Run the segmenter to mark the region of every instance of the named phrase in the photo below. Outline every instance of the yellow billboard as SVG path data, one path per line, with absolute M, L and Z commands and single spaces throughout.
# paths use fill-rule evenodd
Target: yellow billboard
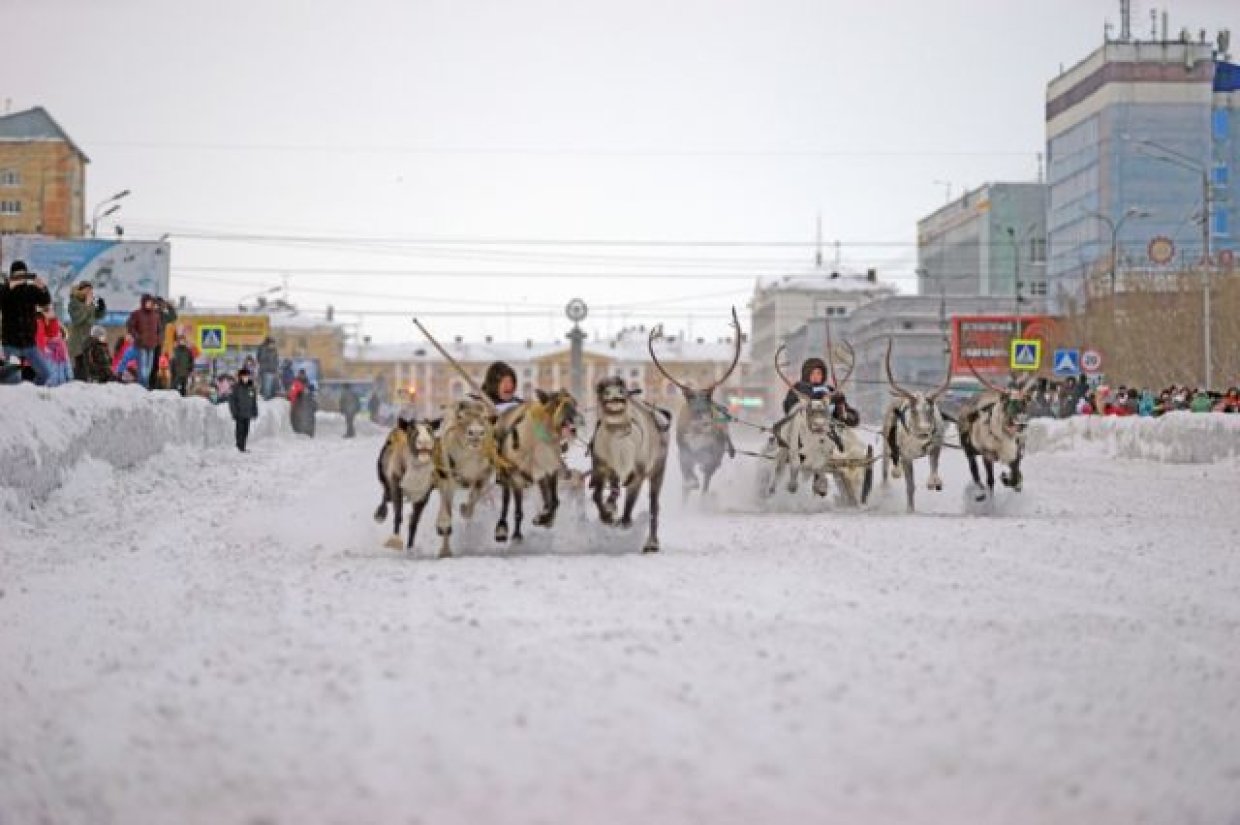
M 185 334 L 189 342 L 197 346 L 200 339 L 202 328 L 222 328 L 224 332 L 222 337 L 227 343 L 227 347 L 258 347 L 270 334 L 270 317 L 264 314 L 208 315 L 195 315 L 181 314 L 176 321 L 167 328 L 164 345 L 164 352 L 170 352 L 175 345 L 175 337 L 178 333 Z

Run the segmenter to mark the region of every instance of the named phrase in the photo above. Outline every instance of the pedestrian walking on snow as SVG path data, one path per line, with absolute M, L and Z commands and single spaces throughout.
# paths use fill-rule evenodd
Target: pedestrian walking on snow
M 251 420 L 258 417 L 257 389 L 253 382 L 250 371 L 243 366 L 238 372 L 238 380 L 231 392 L 228 399 L 229 408 L 236 425 L 236 445 L 239 451 L 246 452 L 246 446 Z

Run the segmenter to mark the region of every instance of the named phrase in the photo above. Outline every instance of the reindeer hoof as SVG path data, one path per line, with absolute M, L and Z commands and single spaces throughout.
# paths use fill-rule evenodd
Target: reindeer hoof
M 642 554 L 651 553 L 657 553 L 659 550 L 659 545 L 657 540 L 650 539 L 645 543 L 642 549 Z
M 385 504 L 376 510 L 374 514 L 374 519 L 377 523 L 381 523 L 387 518 L 387 509 Z
M 496 542 L 501 542 L 499 543 L 507 542 L 509 538 L 508 528 L 506 524 L 499 524 L 495 529 L 494 537 Z
M 391 536 L 385 541 L 385 546 L 392 549 L 400 549 L 401 545 L 401 542 L 399 538 L 395 536 Z
M 619 520 L 618 526 L 623 529 L 629 529 L 632 525 L 632 519 L 626 517 Z
M 438 556 L 439 559 L 452 558 L 453 555 L 450 549 L 444 548 L 439 551 Z
M 891 477 L 895 479 L 899 479 L 903 477 L 903 472 L 900 466 L 897 464 L 892 466 L 891 473 Z

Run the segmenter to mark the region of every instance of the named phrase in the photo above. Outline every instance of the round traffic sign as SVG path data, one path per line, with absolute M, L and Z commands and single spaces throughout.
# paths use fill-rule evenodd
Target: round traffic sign
M 1098 351 L 1090 349 L 1082 352 L 1080 362 L 1083 371 L 1089 373 L 1096 373 L 1101 369 L 1102 363 L 1102 356 Z
M 1165 265 L 1171 262 L 1174 256 L 1175 250 L 1175 244 L 1171 239 L 1165 236 L 1157 236 L 1149 241 L 1147 248 L 1147 253 L 1150 260 L 1157 265 Z

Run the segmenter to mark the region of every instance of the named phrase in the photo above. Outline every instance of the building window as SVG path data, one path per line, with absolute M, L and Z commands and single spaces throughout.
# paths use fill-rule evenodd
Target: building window
M 1213 235 L 1225 237 L 1229 235 L 1229 230 L 1228 213 L 1220 209 L 1214 213 L 1214 218 Z
M 0 200 L 0 214 L 6 214 L 17 215 L 21 214 L 21 201 L 15 200 Z
M 824 308 L 824 314 L 828 317 L 843 317 L 846 313 L 846 308 L 839 306 L 829 306 Z
M 1034 263 L 1046 263 L 1046 238 L 1030 238 L 1030 261 Z
M 19 171 L 15 169 L 0 169 L 0 186 L 21 186 L 21 179 Z
M 1229 167 L 1224 163 L 1217 163 L 1213 169 L 1212 179 L 1215 187 L 1226 188 L 1229 183 Z
M 1048 294 L 1047 287 L 1047 283 L 1044 281 L 1030 281 L 1030 294 L 1034 296 L 1045 296 Z
M 630 378 L 635 379 L 640 378 L 640 370 L 636 368 L 630 369 Z

